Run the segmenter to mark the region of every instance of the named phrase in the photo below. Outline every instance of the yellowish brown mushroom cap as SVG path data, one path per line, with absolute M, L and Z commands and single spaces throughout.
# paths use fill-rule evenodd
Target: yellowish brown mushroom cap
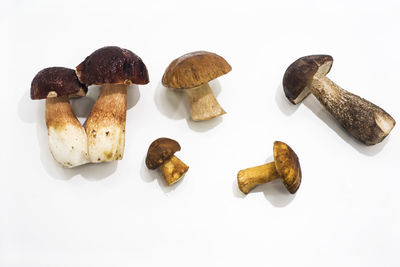
M 284 184 L 288 191 L 292 194 L 296 193 L 300 185 L 302 176 L 301 171 L 299 160 L 296 154 L 288 145 L 284 143 L 279 141 L 275 141 L 274 144 L 274 153 L 273 151 L 274 157 L 275 167 L 279 175 L 282 179 Z
M 175 89 L 188 89 L 197 87 L 231 71 L 231 67 L 225 59 L 214 53 L 203 51 L 198 51 L 196 52 L 188 53 L 176 59 L 170 63 L 165 72 L 162 79 L 162 82 L 164 86 Z

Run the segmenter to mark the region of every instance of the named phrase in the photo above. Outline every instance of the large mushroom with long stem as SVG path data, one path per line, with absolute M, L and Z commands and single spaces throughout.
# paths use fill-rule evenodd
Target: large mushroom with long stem
M 373 145 L 379 143 L 388 135 L 395 125 L 395 121 L 386 111 L 374 104 L 366 100 L 343 89 L 326 77 L 331 68 L 334 59 L 328 55 L 312 55 L 300 58 L 291 64 L 287 69 L 283 78 L 283 86 L 285 94 L 289 101 L 294 104 L 298 104 L 307 96 L 312 93 L 319 101 L 338 121 L 344 129 L 348 131 L 353 137 L 367 145 Z
M 276 179 L 281 178 L 287 190 L 292 194 L 296 193 L 301 183 L 302 174 L 299 160 L 296 154 L 292 149 L 292 148 L 283 142 L 275 140 L 273 148 L 274 161 L 269 163 L 254 167 L 249 168 L 239 171 L 237 175 L 238 187 L 245 194 L 247 194 L 258 185 L 267 183 Z
M 87 92 L 87 87 L 79 82 L 74 70 L 61 67 L 52 67 L 41 70 L 33 79 L 31 85 L 31 99 L 46 99 L 46 108 L 45 115 L 48 132 L 48 142 L 51 153 L 56 161 L 65 167 L 72 168 L 87 163 L 88 161 L 87 139 L 86 132 L 73 112 L 69 100 L 70 97 L 74 97 L 85 96 Z
M 226 113 L 224 109 L 218 103 L 208 83 L 210 81 L 231 71 L 231 67 L 225 59 L 214 53 L 203 51 L 198 51 L 196 52 L 188 53 L 172 61 L 165 71 L 162 80 L 163 85 L 169 88 L 183 90 L 185 91 L 189 100 L 191 112 L 192 121 L 199 121 L 208 120 L 222 115 Z
M 81 83 L 88 85 L 102 85 L 100 94 L 90 114 L 86 123 L 86 130 L 88 138 L 88 149 L 90 161 L 96 163 L 107 161 L 119 160 L 123 158 L 125 142 L 125 131 L 127 104 L 127 87 L 132 84 L 147 84 L 149 80 L 147 69 L 141 58 L 129 50 L 120 48 L 115 46 L 109 46 L 98 49 L 94 52 L 76 67 L 76 73 Z

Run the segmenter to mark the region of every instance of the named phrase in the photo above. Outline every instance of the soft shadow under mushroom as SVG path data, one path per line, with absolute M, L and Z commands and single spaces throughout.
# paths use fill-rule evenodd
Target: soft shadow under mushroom
M 22 121 L 28 123 L 32 123 L 36 121 L 37 115 L 33 110 L 35 110 L 37 106 L 37 104 L 43 104 L 43 108 L 41 111 L 42 120 L 44 121 L 45 114 L 44 109 L 44 104 L 42 103 L 38 103 L 30 99 L 30 94 L 28 90 L 26 90 L 26 91 L 21 98 L 18 103 L 18 113 L 19 117 Z
M 190 117 L 190 109 L 189 104 L 184 93 L 177 90 L 172 90 L 167 88 L 163 86 L 161 82 L 159 82 L 155 90 L 154 95 L 154 101 L 159 111 L 164 115 L 171 119 L 178 120 Z
M 272 181 L 271 183 L 267 184 L 261 186 L 263 190 L 264 196 L 273 206 L 278 207 L 284 207 L 291 203 L 294 199 L 296 196 L 296 194 L 292 194 L 288 193 L 285 187 L 282 182 L 275 180 L 277 181 Z
M 217 117 L 210 120 L 198 122 L 191 120 L 191 118 L 187 118 L 186 120 L 189 127 L 191 129 L 197 132 L 206 132 L 214 128 L 223 122 L 223 117 Z
M 288 101 L 285 95 L 284 94 L 282 83 L 280 83 L 280 84 L 277 88 L 275 94 L 275 100 L 279 108 L 284 115 L 289 116 L 291 115 L 298 109 L 299 105 L 294 105 Z
M 128 110 L 134 107 L 138 102 L 140 98 L 140 93 L 138 85 L 134 84 L 130 86 L 128 86 L 127 97 L 127 108 Z
M 172 119 L 177 120 L 186 119 L 189 128 L 197 132 L 205 132 L 215 127 L 220 124 L 223 120 L 223 116 L 217 117 L 209 120 L 196 122 L 191 119 L 190 112 L 190 107 L 189 102 L 185 93 L 179 90 L 170 89 L 163 86 L 161 82 L 159 82 L 154 94 L 154 101 L 159 111 L 166 116 Z M 216 97 L 221 92 L 221 88 L 220 83 L 216 80 L 212 80 L 209 84 L 213 92 Z

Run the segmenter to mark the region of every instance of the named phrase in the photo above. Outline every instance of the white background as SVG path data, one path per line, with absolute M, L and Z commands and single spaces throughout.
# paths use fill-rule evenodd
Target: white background
M 290 104 L 283 95 L 281 80 L 288 65 L 301 56 L 319 53 L 331 54 L 335 61 L 329 77 L 344 88 L 379 105 L 399 121 L 400 1 L 390 1 L 176 1 L 2 1 L 0 5 L 1 146 L 0 175 L 0 266 L 304 266 L 400 266 L 400 223 L 399 124 L 383 143 L 368 148 L 348 136 L 312 95 L 297 107 Z M 131 88 L 128 94 L 127 133 L 124 159 L 117 162 L 64 169 L 53 160 L 48 148 L 44 114 L 44 101 L 31 101 L 29 93 L 31 80 L 40 69 L 52 66 L 74 67 L 96 49 L 107 45 L 117 45 L 131 50 L 141 57 L 149 69 L 150 81 L 148 85 Z M 233 66 L 232 72 L 210 83 L 220 104 L 228 113 L 221 118 L 199 123 L 191 122 L 186 95 L 166 90 L 160 83 L 164 70 L 171 61 L 185 53 L 198 50 L 217 52 Z M 303 171 L 303 181 L 297 194 L 289 195 L 279 180 L 263 186 L 244 197 L 237 189 L 236 174 L 241 169 L 265 163 L 272 159 L 273 140 L 285 141 L 298 153 Z M 184 179 L 175 186 L 167 187 L 159 172 L 146 170 L 144 160 L 149 143 L 162 136 L 177 139 L 183 149 L 176 155 L 191 167 Z M 96 98 L 99 88 L 91 87 L 89 97 L 73 101 L 73 107 L 83 123 Z

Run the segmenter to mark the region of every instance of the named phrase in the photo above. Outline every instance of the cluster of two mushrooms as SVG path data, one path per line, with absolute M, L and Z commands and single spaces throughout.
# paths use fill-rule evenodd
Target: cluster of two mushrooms
M 46 99 L 46 123 L 48 130 L 50 150 L 55 160 L 65 167 L 75 167 L 90 162 L 94 163 L 122 159 L 124 153 L 127 100 L 127 86 L 131 84 L 145 84 L 149 82 L 147 69 L 141 59 L 129 50 L 116 47 L 105 47 L 95 51 L 89 56 L 75 70 L 59 67 L 48 68 L 39 72 L 32 81 L 31 88 L 31 99 Z M 85 96 L 89 85 L 102 85 L 100 94 L 88 118 L 84 129 L 73 112 L 68 97 Z

